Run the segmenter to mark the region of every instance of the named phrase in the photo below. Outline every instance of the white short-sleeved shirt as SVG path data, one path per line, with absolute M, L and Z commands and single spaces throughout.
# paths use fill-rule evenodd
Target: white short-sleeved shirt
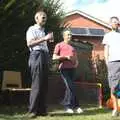
M 120 60 L 120 33 L 118 32 L 112 31 L 110 32 L 105 34 L 104 39 L 103 37 L 103 42 L 102 43 L 109 46 L 109 52 L 108 61 L 115 61 Z
M 26 40 L 29 41 L 32 39 L 40 38 L 45 36 L 44 28 L 42 28 L 38 25 L 36 24 L 34 25 L 29 27 L 26 33 Z M 31 50 L 29 51 L 34 50 L 43 50 L 48 51 L 48 49 L 47 42 L 45 41 L 43 42 L 42 42 L 38 45 L 33 46 L 29 48 Z

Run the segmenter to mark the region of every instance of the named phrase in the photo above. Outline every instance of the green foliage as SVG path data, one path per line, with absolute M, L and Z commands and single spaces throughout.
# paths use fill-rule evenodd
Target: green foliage
M 97 82 L 101 83 L 103 88 L 103 98 L 105 101 L 110 97 L 110 93 L 107 79 L 107 67 L 104 59 L 100 59 L 99 56 L 97 56 L 95 61 L 96 69 L 96 78 Z
M 96 78 L 97 82 L 99 82 L 103 84 L 104 85 L 106 85 L 107 79 L 107 67 L 104 59 L 100 59 L 99 56 L 100 55 L 96 56 L 95 63 L 96 68 L 95 66 L 96 70 Z
M 45 12 L 46 11 L 48 19 L 45 27 L 46 28 L 46 32 L 51 32 L 51 30 L 54 34 L 54 43 L 49 44 L 50 54 L 51 55 L 52 55 L 54 48 L 55 44 L 61 41 L 62 41 L 62 37 L 61 34 L 60 34 L 63 29 L 63 25 L 62 27 L 61 24 L 64 18 L 65 14 L 62 8 L 62 2 L 61 4 L 60 0 L 44 0 L 43 4 L 44 8 Z M 40 5 L 39 7 L 41 7 Z
M 0 31 L 1 35 L 0 40 L 0 45 L 1 49 L 0 54 L 0 67 L 4 69 L 14 69 L 18 70 L 25 69 L 25 66 L 27 62 L 26 56 L 28 52 L 28 50 L 26 46 L 25 36 L 25 32 L 29 24 L 32 24 L 33 21 L 31 15 L 33 15 L 33 11 L 35 10 L 35 6 L 33 2 L 30 1 L 32 0 L 25 0 L 27 1 L 22 0 L 18 1 L 19 0 L 4 0 L 0 5 L 0 18 L 1 16 L 0 23 L 0 27 L 1 25 Z
M 62 19 L 61 18 L 62 14 L 63 16 L 63 11 L 59 10 L 60 6 L 59 1 L 54 3 L 52 2 L 56 0 L 48 0 L 44 1 L 40 0 L 4 0 L 0 2 L 0 34 L 1 32 L 0 41 L 0 45 L 1 49 L 0 54 L 0 68 L 5 69 L 18 70 L 22 70 L 26 69 L 27 65 L 27 61 L 29 52 L 27 47 L 26 44 L 26 36 L 25 38 L 26 30 L 27 30 L 29 26 L 34 24 L 34 14 L 37 9 L 43 5 L 42 7 L 45 7 L 47 11 L 48 17 L 48 21 L 46 27 L 47 27 L 47 31 L 52 31 L 56 33 L 57 31 L 57 34 L 55 34 L 55 41 L 58 41 L 59 35 L 58 33 L 60 28 L 59 26 Z M 40 3 L 44 2 L 43 3 L 43 4 Z

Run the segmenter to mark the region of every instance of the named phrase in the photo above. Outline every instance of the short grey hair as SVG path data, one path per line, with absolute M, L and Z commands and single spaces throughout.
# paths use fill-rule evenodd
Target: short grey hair
M 70 31 L 72 33 L 71 29 L 69 28 L 65 28 L 62 32 L 62 37 L 66 31 Z

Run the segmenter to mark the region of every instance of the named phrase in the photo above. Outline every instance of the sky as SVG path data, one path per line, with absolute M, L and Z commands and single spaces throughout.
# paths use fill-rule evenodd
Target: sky
M 73 10 L 80 10 L 88 14 L 92 15 L 92 16 L 100 19 L 106 22 L 108 22 L 110 17 L 112 16 L 116 16 L 120 18 L 120 0 L 61 0 L 61 1 L 63 4 L 63 6 L 66 12 Z

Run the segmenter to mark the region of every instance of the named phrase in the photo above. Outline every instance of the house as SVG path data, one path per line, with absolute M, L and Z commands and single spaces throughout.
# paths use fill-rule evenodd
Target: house
M 104 49 L 102 44 L 102 40 L 105 33 L 106 32 L 108 32 L 111 28 L 108 24 L 81 11 L 77 10 L 74 11 L 68 12 L 65 17 L 63 23 L 66 26 L 71 28 L 72 34 L 73 39 L 72 37 L 74 47 L 76 48 L 78 52 L 79 63 L 78 69 L 76 73 L 76 90 L 77 95 L 80 100 L 88 103 L 93 102 L 95 103 L 96 101 L 98 104 L 98 100 L 99 98 L 99 103 L 101 106 L 101 99 L 102 93 L 100 90 L 102 89 L 97 89 L 99 84 L 95 84 L 97 81 L 97 83 L 101 82 L 96 79 L 96 69 L 94 69 L 94 63 L 95 59 L 99 57 L 101 60 L 104 59 L 103 55 Z M 65 86 L 59 75 L 59 74 L 54 73 L 53 75 L 50 75 L 49 79 L 49 84 L 48 101 L 51 103 L 56 103 L 61 100 L 64 96 L 65 88 Z M 105 81 L 102 79 L 101 79 L 101 80 Z M 105 85 L 104 82 L 103 85 Z M 51 95 L 52 93 L 52 97 Z
M 67 13 L 65 18 L 64 21 L 65 25 L 70 27 L 72 31 L 73 39 L 73 40 L 77 41 L 88 42 L 92 44 L 93 46 L 92 52 L 92 56 L 93 58 L 97 55 L 99 55 L 102 60 L 103 56 L 103 45 L 101 44 L 103 37 L 106 31 L 107 33 L 111 28 L 108 24 L 103 21 L 96 18 L 83 12 L 78 10 L 75 10 Z
M 103 76 L 103 72 L 105 71 L 102 71 L 102 75 L 98 76 L 100 79 L 96 78 L 96 70 L 94 62 L 95 62 L 96 58 L 98 58 L 102 60 L 104 59 L 104 48 L 102 44 L 102 40 L 105 33 L 109 31 L 110 31 L 111 27 L 106 23 L 105 22 L 87 14 L 81 11 L 77 10 L 69 12 L 68 12 L 65 17 L 63 22 L 64 26 L 70 27 L 72 32 L 72 35 L 73 45 L 76 49 L 78 54 L 79 63 L 78 69 L 76 73 L 76 83 L 75 85 L 77 96 L 81 102 L 82 100 L 84 104 L 85 102 L 90 103 L 94 103 L 94 105 L 97 101 L 101 107 L 102 101 L 102 91 L 99 83 L 104 83 L 101 85 L 105 85 L 106 80 L 102 79 L 101 80 L 101 76 Z M 51 77 L 49 81 L 49 100 L 51 103 L 61 101 L 61 100 L 64 96 L 65 88 L 65 86 L 59 75 L 55 74 L 54 73 L 52 77 L 52 74 Z M 51 98 L 51 94 L 52 92 L 52 96 Z
M 102 60 L 103 58 L 104 60 L 104 46 L 102 44 L 102 40 L 105 33 L 111 30 L 111 28 L 108 23 L 105 22 L 94 17 L 83 12 L 78 10 L 74 10 L 67 13 L 63 22 L 65 26 L 70 27 L 72 32 L 73 40 L 79 48 L 80 49 L 78 53 L 79 55 L 79 62 L 82 63 L 83 66 L 80 66 L 79 73 L 78 73 L 80 78 L 84 81 L 85 81 L 85 79 L 89 79 L 85 77 L 87 76 L 88 78 L 93 80 L 93 74 L 97 71 L 94 68 L 94 61 L 98 58 Z M 92 66 L 89 66 L 89 61 L 86 60 L 92 60 Z M 90 76 L 88 74 L 92 74 L 92 78 L 90 78 Z M 90 73 L 91 69 L 93 71 Z M 85 68 L 86 66 L 86 70 Z M 89 67 L 89 71 L 88 69 Z M 80 74 L 81 72 L 81 76 Z M 87 73 L 86 72 L 87 70 Z M 95 79 L 95 76 L 94 77 Z

